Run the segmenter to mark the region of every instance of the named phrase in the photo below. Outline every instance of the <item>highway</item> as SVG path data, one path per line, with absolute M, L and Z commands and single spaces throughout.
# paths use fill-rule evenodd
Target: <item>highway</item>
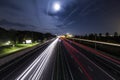
M 93 49 L 83 45 L 69 40 L 64 38 L 57 38 L 53 41 L 48 42 L 35 50 L 32 51 L 28 54 L 30 55 L 24 55 L 17 59 L 1 67 L 0 68 L 0 80 L 120 80 L 120 60 L 114 58 L 110 56 L 100 53 Z

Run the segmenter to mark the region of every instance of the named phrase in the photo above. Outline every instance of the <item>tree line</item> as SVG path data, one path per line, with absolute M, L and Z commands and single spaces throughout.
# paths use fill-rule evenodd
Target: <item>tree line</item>
M 45 41 L 43 40 L 47 39 L 45 40 L 50 39 L 54 37 L 56 37 L 50 33 L 44 33 L 32 31 L 25 31 L 13 30 L 15 29 L 8 30 L 1 28 L 0 29 L 0 42 L 9 41 L 7 40 L 12 41 L 13 44 L 22 43 L 24 43 L 22 42 L 28 39 L 31 39 L 33 42 L 38 41 Z

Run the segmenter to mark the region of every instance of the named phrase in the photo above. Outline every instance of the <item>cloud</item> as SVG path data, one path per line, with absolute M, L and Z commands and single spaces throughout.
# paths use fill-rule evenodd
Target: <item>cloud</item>
M 11 26 L 22 27 L 27 27 L 27 26 L 31 27 L 35 27 L 36 26 L 25 24 L 13 22 L 8 21 L 3 19 L 3 20 L 0 21 L 0 25 L 5 26 L 3 25 L 7 26 Z
M 0 7 L 3 8 L 9 8 L 10 10 L 10 8 L 15 10 L 22 11 L 22 8 L 16 4 L 15 5 L 12 1 L 8 0 L 1 0 L 0 3 Z
M 97 31 L 105 29 L 110 31 L 114 29 L 111 29 L 110 26 L 104 26 L 104 24 L 108 24 L 113 22 L 113 21 L 117 22 L 116 21 L 117 16 L 119 19 L 118 18 L 118 22 L 120 18 L 118 16 L 120 11 L 120 9 L 119 0 L 97 0 L 98 1 L 94 0 L 61 0 L 61 5 L 62 9 L 57 13 L 51 13 L 51 4 L 50 6 L 49 1 L 53 2 L 57 0 L 0 0 L 0 19 L 3 19 L 0 21 L 0 25 L 6 26 L 6 28 L 7 28 L 26 29 L 40 31 L 48 31 L 56 33 L 59 31 L 60 32 L 72 32 L 72 31 L 76 33 L 81 32 L 90 32 Z M 46 9 L 50 8 L 50 11 Z M 105 22 L 108 21 L 107 23 Z M 113 28 L 115 29 L 116 27 Z M 49 6 L 47 5 L 49 4 Z M 108 16 L 105 16 L 106 15 Z M 114 18 L 111 18 L 112 17 Z M 109 19 L 106 19 L 107 18 Z

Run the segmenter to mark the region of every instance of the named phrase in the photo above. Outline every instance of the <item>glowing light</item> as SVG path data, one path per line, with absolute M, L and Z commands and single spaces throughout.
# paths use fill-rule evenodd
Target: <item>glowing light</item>
M 4 44 L 6 45 L 10 45 L 11 43 L 11 41 L 8 41 Z
M 69 33 L 66 33 L 66 37 L 69 38 L 73 37 L 73 35 Z
M 42 55 L 40 55 L 32 62 L 33 63 L 29 65 L 25 71 L 16 78 L 16 80 L 41 80 L 43 73 L 47 65 L 48 66 L 50 65 L 48 64 L 51 58 L 54 54 L 53 51 L 54 51 L 56 46 L 59 39 L 58 38 L 52 42 L 41 54 Z
M 59 35 L 61 36 L 56 36 L 59 38 L 65 38 L 65 35 Z
M 58 11 L 62 8 L 61 7 L 59 2 L 55 2 L 53 5 L 53 9 L 56 11 Z
M 26 40 L 26 44 L 28 44 L 32 43 L 32 40 Z

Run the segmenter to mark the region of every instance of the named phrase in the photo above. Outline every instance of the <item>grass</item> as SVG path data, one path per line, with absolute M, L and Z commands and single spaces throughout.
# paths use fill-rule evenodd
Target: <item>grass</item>
M 21 50 L 32 47 L 38 44 L 39 43 L 34 43 L 30 44 L 16 44 L 15 46 L 3 47 L 0 51 L 0 57 L 3 57 L 14 53 Z

